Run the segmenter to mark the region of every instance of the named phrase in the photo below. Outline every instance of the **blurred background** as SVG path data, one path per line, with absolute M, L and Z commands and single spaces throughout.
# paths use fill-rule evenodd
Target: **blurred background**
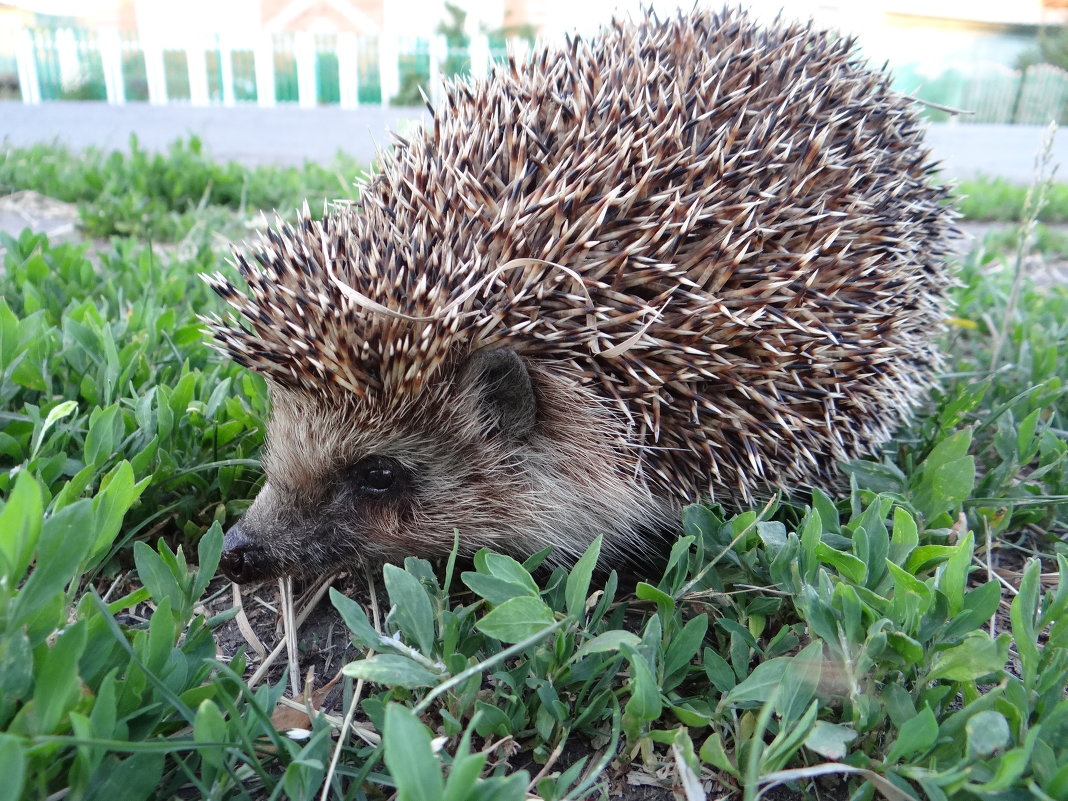
M 22 0 L 0 3 L 0 95 L 32 103 L 61 99 L 104 100 L 114 103 L 258 105 L 295 104 L 303 106 L 420 105 L 419 87 L 435 95 L 440 77 L 469 72 L 483 74 L 491 62 L 503 59 L 509 43 L 521 53 L 538 37 L 555 40 L 572 31 L 590 33 L 616 13 L 636 13 L 643 4 L 622 0 L 235 0 Z M 939 105 L 971 110 L 968 122 L 1042 124 L 1063 120 L 1068 104 L 1068 0 L 831 0 L 751 0 L 743 4 L 759 16 L 811 17 L 824 26 L 857 36 L 862 51 L 875 63 L 890 62 L 898 89 Z M 663 0 L 650 3 L 659 13 L 671 13 L 679 3 Z M 929 110 L 932 119 L 945 119 L 945 111 Z
M 388 140 L 387 130 L 404 130 L 424 115 L 420 91 L 437 100 L 444 76 L 484 74 L 510 51 L 522 58 L 538 39 L 554 41 L 571 32 L 590 34 L 616 14 L 634 14 L 649 4 L 659 13 L 672 13 L 680 3 L 662 0 L 426 0 L 17 0 L 0 3 L 0 137 L 12 146 L 56 138 L 77 147 L 124 148 L 132 131 L 146 148 L 158 149 L 182 135 L 197 134 L 215 156 L 255 164 L 329 158 L 340 150 L 367 164 Z M 927 102 L 922 112 L 930 121 L 960 126 L 947 132 L 935 125 L 930 140 L 951 174 L 968 175 L 986 170 L 1022 183 L 1030 179 L 1034 154 L 1041 147 L 1038 127 L 1068 118 L 1068 0 L 747 0 L 742 4 L 758 17 L 814 18 L 819 25 L 856 37 L 861 52 L 875 64 L 888 63 L 897 90 Z
M 537 37 L 554 41 L 569 32 L 592 33 L 615 13 L 636 13 L 643 4 L 626 0 L 206 0 L 19 0 L 0 3 L 0 93 L 30 103 L 67 99 L 164 104 L 298 104 L 303 106 L 420 105 L 419 86 L 434 96 L 442 76 L 485 72 L 491 62 L 503 59 L 509 44 L 522 54 Z M 750 0 L 743 4 L 758 16 L 813 17 L 819 24 L 857 37 L 862 52 L 875 63 L 889 62 L 900 90 L 932 103 L 974 111 L 965 121 L 1035 124 L 1064 119 L 1068 105 L 1068 0 Z M 650 3 L 659 13 L 671 13 L 679 3 L 663 0 Z M 947 112 L 930 109 L 932 119 L 944 119 Z

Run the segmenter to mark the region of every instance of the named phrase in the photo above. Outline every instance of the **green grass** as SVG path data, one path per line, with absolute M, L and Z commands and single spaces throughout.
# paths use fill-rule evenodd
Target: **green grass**
M 956 317 L 946 342 L 951 365 L 923 414 L 877 459 L 846 464 L 850 490 L 727 516 L 719 507 L 690 507 L 663 573 L 624 592 L 616 575 L 596 575 L 597 542 L 572 571 L 536 571 L 544 553 L 524 562 L 482 552 L 467 571 L 414 559 L 384 569 L 378 614 L 335 592 L 331 598 L 361 653 L 345 670 L 344 707 L 314 718 L 304 740 L 277 731 L 270 721 L 287 685 L 247 687 L 242 656 L 217 662 L 212 631 L 235 613 L 208 618 L 202 605 L 221 550 L 221 525 L 238 517 L 255 491 L 266 401 L 264 382 L 210 350 L 195 316 L 217 304 L 196 275 L 227 267 L 211 248 L 162 260 L 141 240 L 115 238 L 94 268 L 84 246 L 56 245 L 28 232 L 6 240 L 0 287 L 0 772 L 0 801 L 19 798 L 318 798 L 326 781 L 330 798 L 523 799 L 531 792 L 546 800 L 603 797 L 612 764 L 661 775 L 679 788 L 714 779 L 714 794 L 755 800 L 761 787 L 780 781 L 812 797 L 827 790 L 821 771 L 839 776 L 838 798 L 1062 799 L 1068 796 L 1068 294 L 1063 287 L 1036 288 L 1012 271 L 1014 242 L 995 239 L 962 263 Z M 336 738 L 331 728 L 348 715 L 365 735 Z M 234 186 L 256 186 L 255 173 L 222 166 Z M 191 152 L 179 147 L 152 170 L 178 169 Z M 170 203 L 178 208 L 204 190 L 193 180 Z
M 955 188 L 958 207 L 964 219 L 978 221 L 1018 221 L 1022 217 L 1028 188 L 1001 178 L 984 177 L 979 179 L 958 182 Z M 1061 183 L 1051 186 L 1047 204 L 1040 214 L 1039 219 L 1044 222 L 1061 224 L 1068 223 L 1068 184 Z
M 166 153 L 155 154 L 141 148 L 136 137 L 131 137 L 129 152 L 106 152 L 92 148 L 77 153 L 59 144 L 41 144 L 28 148 L 0 147 L 0 196 L 28 188 L 63 201 L 79 203 L 81 228 L 90 235 L 105 237 L 113 234 L 148 237 L 160 242 L 181 239 L 213 209 L 246 212 L 277 210 L 289 217 L 306 199 L 313 210 L 320 209 L 326 200 L 356 197 L 354 178 L 362 166 L 340 154 L 330 166 L 307 162 L 302 168 L 265 166 L 246 168 L 234 162 L 220 164 L 205 153 L 201 141 L 195 137 L 175 142 Z M 1021 219 L 1028 187 L 999 178 L 986 177 L 957 183 L 955 190 L 958 206 L 965 220 L 1013 222 Z M 1053 184 L 1039 220 L 1055 224 L 1068 223 L 1068 184 Z
M 1030 246 L 1035 253 L 1064 258 L 1068 254 L 1068 232 L 1062 229 L 1043 224 L 1036 224 Z M 1008 226 L 988 232 L 984 237 L 983 246 L 994 253 L 1012 253 L 1016 247 L 1019 235 L 1019 229 L 1014 226 Z
M 266 166 L 247 168 L 233 162 L 218 164 L 205 153 L 198 137 L 176 141 L 165 154 L 145 151 L 133 135 L 128 152 L 105 152 L 92 148 L 76 153 L 61 145 L 43 144 L 28 148 L 7 147 L 0 150 L 0 195 L 28 188 L 59 200 L 79 204 L 79 225 L 89 236 L 106 237 L 114 234 L 166 241 L 181 239 L 203 220 L 229 222 L 233 214 L 218 214 L 219 210 L 247 215 L 259 210 L 276 210 L 288 218 L 307 200 L 310 208 L 320 210 L 325 201 L 357 196 L 354 180 L 361 168 L 352 160 L 339 155 L 333 164 L 324 167 L 308 161 L 303 168 Z

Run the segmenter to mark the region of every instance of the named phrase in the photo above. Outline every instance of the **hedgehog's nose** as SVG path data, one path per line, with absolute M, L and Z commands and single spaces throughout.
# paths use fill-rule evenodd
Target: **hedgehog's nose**
M 267 578 L 269 574 L 262 549 L 251 539 L 239 522 L 228 530 L 224 538 L 223 549 L 220 559 L 220 568 L 225 575 L 235 583 L 244 584 Z

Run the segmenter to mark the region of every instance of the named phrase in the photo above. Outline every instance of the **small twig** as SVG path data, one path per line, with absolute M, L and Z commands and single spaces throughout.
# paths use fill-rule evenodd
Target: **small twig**
M 261 661 L 267 657 L 267 652 L 263 643 L 255 632 L 244 608 L 240 585 L 233 583 L 232 588 L 234 604 L 239 609 L 236 620 L 240 632 L 245 640 L 260 657 Z
M 958 116 L 969 116 L 977 113 L 973 110 L 961 109 L 937 103 L 910 95 L 904 95 L 905 99 L 919 104 L 929 108 L 949 113 Z
M 121 571 L 102 596 L 101 600 L 107 604 L 110 600 L 113 593 L 122 582 L 124 582 L 127 576 L 127 571 Z
M 454 675 L 447 680 L 437 685 L 418 703 L 414 706 L 412 711 L 417 715 L 422 713 L 435 698 L 457 685 L 462 683 L 474 675 L 481 674 L 492 665 L 497 664 L 522 651 L 543 639 L 563 626 L 571 622 L 571 618 L 563 618 L 541 629 L 531 636 Z
M 996 575 L 993 566 L 993 554 L 992 539 L 987 518 L 983 517 L 983 525 L 986 544 L 986 560 L 985 564 L 986 568 L 988 581 L 993 580 Z M 996 639 L 996 626 L 997 616 L 995 612 L 991 617 L 989 621 L 989 634 L 992 639 Z
M 329 576 L 322 582 L 314 592 L 311 598 L 296 617 L 295 627 L 299 629 L 334 581 L 337 576 Z M 250 688 L 254 687 L 266 674 L 285 646 L 286 642 L 283 637 L 276 645 L 247 683 Z
M 540 780 L 546 776 L 558 760 L 562 753 L 566 741 L 566 737 L 558 743 L 542 768 L 532 779 L 528 785 L 528 792 L 532 792 Z
M 767 503 L 761 511 L 757 514 L 752 523 L 748 525 L 737 535 L 714 557 L 702 569 L 695 577 L 674 594 L 674 601 L 682 598 L 695 586 L 704 579 L 705 575 L 744 537 L 759 523 L 778 500 L 778 496 L 774 496 Z
M 296 638 L 297 628 L 294 617 L 294 608 L 291 576 L 279 579 L 279 588 L 284 639 L 289 667 L 292 697 L 297 699 L 301 694 L 301 681 L 299 673 L 298 648 Z
M 1015 587 L 996 570 L 991 569 L 990 575 L 993 579 L 998 581 L 1012 596 L 1018 595 L 1018 589 Z M 982 562 L 976 559 L 975 561 L 978 566 L 982 567 L 984 566 Z

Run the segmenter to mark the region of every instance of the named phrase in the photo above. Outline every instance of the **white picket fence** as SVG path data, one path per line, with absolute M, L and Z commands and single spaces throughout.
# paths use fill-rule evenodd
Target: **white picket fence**
M 6 32 L 14 38 L 6 43 L 0 30 L 0 63 L 4 52 L 14 52 L 22 100 L 28 104 L 57 99 L 96 99 L 119 105 L 138 100 L 156 104 L 187 103 L 195 106 L 292 103 L 307 106 L 330 104 L 345 108 L 394 102 L 421 103 L 420 87 L 434 101 L 439 100 L 443 75 L 461 72 L 481 76 L 509 50 L 521 60 L 530 49 L 526 40 L 494 41 L 483 35 L 472 37 L 467 47 L 451 47 L 445 37 L 421 38 L 390 36 L 360 37 L 351 34 L 325 35 L 308 33 L 207 36 L 197 40 L 138 39 L 115 30 L 92 31 L 74 28 L 27 28 Z M 1000 65 L 968 63 L 947 67 L 940 75 L 928 75 L 905 63 L 894 67 L 896 89 L 934 104 L 925 114 L 936 121 L 950 117 L 939 105 L 972 112 L 956 118 L 961 122 L 1046 124 L 1051 120 L 1068 124 L 1068 72 L 1049 65 L 1035 65 L 1022 72 Z
M 905 93 L 944 107 L 966 112 L 955 119 L 961 122 L 984 123 L 1047 125 L 1052 121 L 1062 124 L 1068 123 L 1068 71 L 1049 64 L 1034 64 L 1023 70 L 1013 69 L 1002 64 L 987 62 L 952 63 L 936 75 L 922 74 L 909 65 L 894 66 L 896 88 Z M 951 112 L 928 109 L 928 116 L 936 122 L 953 118 Z
M 75 97 L 104 100 L 115 105 L 141 99 L 158 106 L 181 101 L 197 106 L 251 102 L 265 107 L 289 101 L 306 107 L 329 103 L 352 109 L 363 103 L 388 103 L 407 88 L 406 98 L 419 101 L 411 82 L 419 85 L 436 100 L 444 72 L 457 72 L 455 65 L 462 62 L 464 72 L 484 76 L 493 60 L 504 59 L 506 49 L 521 59 L 530 47 L 523 39 L 492 44 L 486 36 L 474 36 L 465 48 L 451 48 L 444 36 L 427 39 L 396 37 L 360 37 L 350 34 L 320 35 L 303 32 L 283 35 L 209 36 L 199 41 L 138 40 L 114 30 L 91 31 L 70 28 L 48 29 L 24 28 L 15 32 L 13 46 L 22 100 L 28 103 Z

